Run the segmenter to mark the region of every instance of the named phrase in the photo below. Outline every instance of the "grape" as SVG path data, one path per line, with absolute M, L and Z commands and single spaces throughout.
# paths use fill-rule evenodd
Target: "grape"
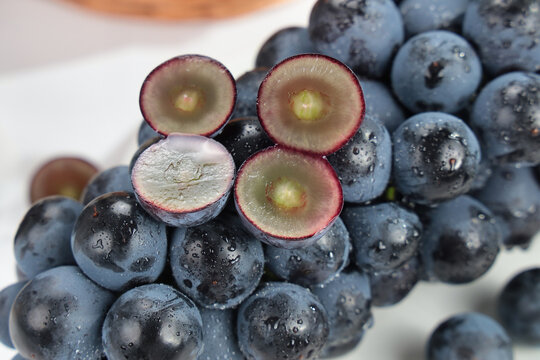
M 0 291 L 0 342 L 7 346 L 12 348 L 14 347 L 10 337 L 9 330 L 9 315 L 14 301 L 17 295 L 22 288 L 26 285 L 27 281 L 19 281 L 19 282 L 12 284 L 5 288 Z

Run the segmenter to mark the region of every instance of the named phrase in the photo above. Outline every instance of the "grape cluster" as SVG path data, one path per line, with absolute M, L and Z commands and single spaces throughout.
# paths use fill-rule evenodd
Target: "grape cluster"
M 140 359 L 309 359 L 337 357 L 354 349 L 373 324 L 372 306 L 387 307 L 402 301 L 420 280 L 456 284 L 471 283 L 488 272 L 500 252 L 513 247 L 528 248 L 540 225 L 540 1 L 452 0 L 319 0 L 314 3 L 307 27 L 281 28 L 261 46 L 254 68 L 236 79 L 216 60 L 202 55 L 182 55 L 160 64 L 148 76 L 141 87 L 140 104 L 144 119 L 137 134 L 139 147 L 130 164 L 107 169 L 93 177 L 78 199 L 52 195 L 34 202 L 20 223 L 13 245 L 22 280 L 0 291 L 0 342 L 19 351 L 18 358 L 95 360 Z M 501 323 L 478 313 L 458 313 L 435 328 L 426 346 L 426 359 L 512 359 L 512 339 L 540 344 L 540 268 L 533 268 L 518 275 L 502 290 L 498 307 Z

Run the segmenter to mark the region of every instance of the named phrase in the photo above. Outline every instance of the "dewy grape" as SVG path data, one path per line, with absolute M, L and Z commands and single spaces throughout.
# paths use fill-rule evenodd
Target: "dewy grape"
M 256 63 L 236 80 L 219 60 L 197 54 L 181 55 L 158 64 L 141 85 L 140 104 L 143 119 L 136 141 L 140 146 L 130 162 L 98 173 L 80 195 L 45 197 L 34 203 L 22 219 L 13 244 L 21 279 L 0 292 L 0 342 L 17 350 L 19 359 L 54 360 L 150 359 L 257 360 L 332 358 L 355 350 L 376 323 L 372 307 L 387 307 L 401 302 L 420 281 L 468 284 L 488 273 L 499 253 L 516 246 L 526 249 L 540 228 L 540 113 L 539 68 L 540 0 L 517 1 L 315 0 L 308 26 L 279 29 L 268 39 L 262 39 Z M 426 344 L 427 360 L 477 358 L 512 359 L 512 336 L 539 345 L 538 324 L 539 275 L 537 267 L 516 276 L 500 293 L 499 311 L 502 323 L 472 311 L 452 316 L 438 326 Z M 44 177 L 38 185 L 45 189 L 55 177 Z

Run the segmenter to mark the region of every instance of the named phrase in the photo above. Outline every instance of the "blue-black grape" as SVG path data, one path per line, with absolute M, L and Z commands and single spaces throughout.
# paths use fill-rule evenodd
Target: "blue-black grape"
M 120 165 L 103 170 L 94 176 L 89 182 L 81 195 L 81 202 L 85 205 L 99 196 L 109 192 L 122 191 L 133 192 L 133 188 L 131 182 L 131 175 L 128 166 L 124 165 Z
M 264 267 L 264 255 L 261 243 L 243 228 L 236 218 L 227 218 L 223 216 L 198 226 L 175 229 L 170 240 L 170 249 L 169 262 L 178 287 L 200 305 L 205 307 L 223 309 L 237 306 L 253 292 L 257 286 L 263 273 Z
M 231 117 L 231 119 L 250 116 L 257 116 L 257 110 L 256 105 L 258 90 L 261 83 L 267 74 L 269 68 L 257 68 L 246 72 L 236 79 L 237 95 L 235 107 L 234 111 Z
M 484 155 L 492 161 L 500 165 L 509 164 L 530 166 L 540 164 L 540 75 L 521 72 L 512 72 L 498 77 L 487 84 L 481 91 L 475 102 L 470 120 L 471 126 L 476 130 L 483 144 Z
M 404 39 L 404 32 L 402 18 L 398 8 L 392 0 L 337 0 L 333 1 L 319 0 L 314 5 L 311 12 L 308 27 L 311 39 L 318 52 L 335 58 L 346 64 L 359 75 L 364 75 L 370 77 L 382 77 L 387 69 L 393 55 Z
M 469 2 L 463 21 L 463 34 L 470 39 L 477 46 L 485 68 L 492 75 L 500 74 L 504 72 L 519 70 L 535 72 L 540 71 L 540 13 L 538 0 L 478 0 Z
M 398 267 L 415 255 L 420 242 L 422 231 L 422 224 L 416 214 L 411 211 L 401 207 L 394 203 L 383 203 L 369 206 L 346 206 L 342 213 L 343 220 L 350 233 L 356 265 L 361 269 L 368 271 L 390 270 Z
M 250 116 L 239 118 L 235 118 L 227 123 L 222 132 L 215 137 L 217 141 L 224 145 L 226 149 L 230 152 L 234 160 L 237 170 L 241 166 L 246 159 L 258 151 L 273 145 L 273 143 L 264 131 L 255 113 L 255 116 Z
M 512 343 L 508 335 L 501 325 L 491 318 L 482 314 L 473 312 L 469 312 L 455 315 L 445 320 L 434 330 L 429 339 L 427 346 L 427 360 L 474 359 L 499 360 L 512 360 L 513 356 Z
M 199 308 L 202 319 L 203 329 L 204 348 L 197 360 L 243 360 L 245 359 L 239 347 L 236 332 L 236 311 L 228 309 L 224 310 L 203 308 Z
M 33 204 L 24 216 L 15 235 L 14 244 L 15 259 L 19 268 L 27 277 L 31 278 L 41 272 L 56 266 L 76 264 L 70 246 L 71 233 L 77 218 L 83 209 L 83 205 L 71 198 L 60 196 L 52 196 L 40 200 Z
M 418 114 L 406 120 L 393 134 L 393 180 L 396 187 L 399 192 L 414 202 L 424 204 L 430 204 L 456 197 L 469 191 L 473 183 L 479 164 L 481 155 L 478 140 L 470 128 L 460 119 L 452 115 L 438 112 L 427 112 Z
M 365 117 L 368 118 L 370 117 L 379 120 L 387 129 L 391 133 L 406 119 L 404 112 L 400 104 L 394 97 L 390 89 L 382 82 L 375 80 L 365 78 L 361 78 L 360 81 L 364 96 L 366 110 Z
M 14 347 L 9 334 L 9 316 L 11 309 L 13 303 L 17 295 L 27 282 L 28 281 L 20 281 L 15 283 L 8 286 L 0 291 L 0 342 L 5 345 L 11 348 Z
M 281 278 L 286 280 L 303 286 L 307 286 L 327 283 L 337 276 L 348 263 L 349 254 L 351 247 L 349 234 L 342 220 L 338 217 L 334 223 L 325 234 L 311 245 L 307 247 L 292 250 L 288 249 L 280 248 L 269 245 L 265 247 L 265 253 L 268 268 L 276 275 Z
M 531 168 L 498 167 L 493 169 L 493 173 L 483 188 L 474 194 L 480 201 L 490 209 L 497 218 L 502 230 L 504 246 L 508 247 L 519 246 L 525 248 L 529 246 L 534 236 L 540 229 L 540 187 L 535 179 Z
M 116 291 L 125 290 L 138 285 L 155 281 L 162 271 L 164 267 L 167 254 L 167 238 L 164 224 L 151 217 L 139 204 L 132 193 L 124 192 L 111 192 L 103 195 L 93 200 L 84 208 L 75 225 L 73 231 L 71 245 L 76 262 L 86 275 L 103 287 Z
M 336 172 L 342 186 L 344 201 L 355 203 L 363 203 L 374 199 L 382 194 L 386 188 L 391 175 L 392 157 L 392 144 L 390 135 L 384 125 L 378 120 L 366 116 L 360 127 L 353 137 L 341 148 L 336 152 L 328 156 L 328 160 Z
M 414 113 L 426 111 L 441 111 L 449 113 L 456 113 L 467 106 L 480 83 L 482 75 L 481 63 L 473 48 L 465 39 L 458 35 L 447 31 L 437 30 L 418 34 L 407 41 L 399 50 L 393 62 L 391 73 L 392 88 L 402 104 Z
M 356 271 L 346 272 L 342 272 L 330 282 L 322 286 L 313 287 L 312 290 L 317 297 L 328 312 L 329 324 L 330 329 L 328 339 L 322 353 L 322 357 L 334 357 L 339 356 L 353 349 L 361 340 L 364 334 L 365 330 L 372 326 L 373 318 L 371 311 L 371 293 L 368 276 L 364 273 Z
M 60 266 L 38 274 L 20 291 L 15 300 L 11 311 L 9 325 L 12 341 L 19 353 L 26 358 L 40 360 L 100 360 L 102 355 L 101 328 L 106 312 L 115 300 L 114 294 L 97 285 L 83 274 L 77 266 Z
M 201 315 L 195 304 L 186 296 L 171 286 L 160 284 L 147 284 L 132 289 L 122 294 L 113 304 L 107 314 L 103 324 L 102 336 L 103 346 L 108 360 L 123 360 L 127 359 L 148 360 L 171 360 L 175 359 L 194 360 L 198 358 L 203 348 L 203 335 Z
M 498 224 L 490 210 L 484 205 L 470 196 L 464 195 L 442 203 L 437 207 L 428 211 L 426 215 L 428 219 L 422 240 L 421 253 L 425 274 L 431 279 L 449 283 L 467 283 L 475 280 L 487 272 L 495 261 L 502 241 L 502 234 Z
M 137 145 L 140 146 L 150 139 L 157 137 L 161 138 L 164 137 L 157 132 L 143 119 L 139 127 L 137 141 Z
M 296 26 L 283 28 L 272 34 L 263 44 L 259 49 L 256 57 L 255 66 L 258 67 L 265 67 L 270 68 L 288 57 L 304 53 L 315 53 L 316 51 L 310 39 L 307 28 Z
M 505 328 L 514 340 L 528 343 L 538 345 L 540 344 L 540 267 L 534 267 L 522 271 L 516 275 L 505 285 L 498 298 L 497 310 L 501 323 Z
M 462 22 L 469 0 L 404 0 L 399 6 L 403 19 L 406 35 L 411 36 L 431 30 L 448 30 L 453 32 L 460 33 L 462 26 Z
M 372 305 L 378 307 L 385 307 L 394 305 L 402 301 L 413 289 L 420 279 L 421 271 L 421 265 L 417 256 L 414 256 L 402 265 L 394 269 L 369 272 L 369 279 L 372 297 Z
M 239 345 L 246 358 L 256 360 L 297 359 L 311 360 L 318 357 L 327 340 L 329 332 L 329 322 L 327 313 L 324 307 L 316 297 L 307 289 L 295 284 L 285 283 L 269 282 L 259 289 L 241 304 L 238 311 L 237 328 Z

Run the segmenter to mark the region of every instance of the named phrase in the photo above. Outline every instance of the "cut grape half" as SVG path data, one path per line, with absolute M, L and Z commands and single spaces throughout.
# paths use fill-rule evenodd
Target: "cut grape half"
M 225 205 L 234 181 L 235 167 L 233 158 L 223 145 L 212 139 L 197 135 L 172 133 L 167 137 L 151 145 L 139 155 L 133 166 L 132 175 L 132 182 L 135 193 L 141 205 L 152 215 L 171 226 L 193 226 L 201 224 L 213 218 L 219 214 Z
M 235 184 L 234 198 L 237 210 L 245 225 L 252 233 L 262 241 L 278 247 L 291 249 L 307 246 L 323 236 L 339 215 L 343 206 L 343 197 L 341 185 L 334 170 L 325 158 L 286 148 L 278 145 L 259 151 L 246 160 L 238 172 Z
M 174 132 L 211 136 L 215 135 L 227 123 L 233 112 L 236 100 L 236 87 L 234 78 L 225 66 L 212 58 L 200 55 L 183 55 L 169 60 L 159 65 L 146 77 L 141 89 L 139 102 L 142 114 L 145 120 L 154 130 L 163 135 L 167 135 Z
M 365 107 L 363 92 L 356 75 L 345 65 L 333 58 L 318 54 L 301 54 L 287 59 L 273 67 L 259 87 L 257 109 L 262 126 L 275 143 L 295 149 L 321 155 L 333 153 L 345 144 L 357 131 L 364 117 Z
M 58 157 L 49 160 L 40 166 L 38 170 L 33 174 L 30 186 L 30 201 L 33 203 L 38 200 L 45 197 L 55 195 L 61 195 L 73 198 L 78 201 L 80 198 L 81 194 L 91 178 L 98 173 L 98 168 L 93 164 L 86 160 L 76 157 Z

